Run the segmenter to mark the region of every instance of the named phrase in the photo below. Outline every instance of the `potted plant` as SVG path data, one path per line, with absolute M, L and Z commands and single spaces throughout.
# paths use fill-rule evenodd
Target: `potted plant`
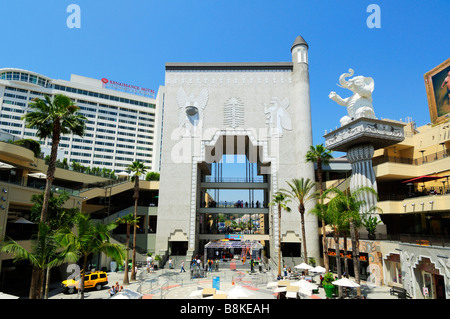
M 157 261 L 157 268 L 154 269 L 156 270 L 158 268 L 162 267 L 161 266 L 162 259 L 160 255 L 158 255 L 158 254 L 154 256 L 154 260 Z
M 368 216 L 370 217 L 366 217 L 362 222 L 363 226 L 365 227 L 368 232 L 368 238 L 372 240 L 376 239 L 376 235 L 375 233 L 377 225 L 381 223 L 381 221 L 376 217 Z
M 332 273 L 326 273 L 324 277 L 322 283 L 323 288 L 324 288 L 327 299 L 333 297 L 333 294 L 335 290 L 335 286 L 331 283 L 334 281 L 334 277 Z

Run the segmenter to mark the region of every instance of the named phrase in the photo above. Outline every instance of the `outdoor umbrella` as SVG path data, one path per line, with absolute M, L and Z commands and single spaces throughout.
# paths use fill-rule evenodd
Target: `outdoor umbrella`
M 326 269 L 323 267 L 321 266 L 317 266 L 313 268 L 309 271 L 316 273 L 325 273 Z
M 34 223 L 22 217 L 19 218 L 15 221 L 12 223 L 21 224 L 34 224 Z
M 116 176 L 129 176 L 129 174 L 127 172 L 123 171 L 121 172 L 116 174 Z
M 199 289 L 194 291 L 190 294 L 190 297 L 198 297 L 202 295 L 203 291 L 203 289 Z
M 278 287 L 273 291 L 276 293 L 282 292 L 286 291 L 287 287 Z
M 291 283 L 291 286 L 297 286 L 307 291 L 310 291 L 318 289 L 318 286 L 310 282 L 303 279 L 304 280 L 301 280 Z
M 228 297 L 233 298 L 246 298 L 250 296 L 250 293 L 246 291 L 245 290 L 243 287 L 239 286 L 236 286 L 229 291 L 228 292 Z
M 344 277 L 340 279 L 335 281 L 331 282 L 332 284 L 338 286 L 354 288 L 359 287 L 361 286 L 355 282 L 352 281 L 347 278 Z
M 39 172 L 35 173 L 32 173 L 28 174 L 28 176 L 36 178 L 43 179 L 47 177 L 47 175 L 43 173 Z
M 144 295 L 126 288 L 119 292 L 110 298 L 111 299 L 142 299 L 143 296 Z
M 314 268 L 313 267 L 305 263 L 301 263 L 303 264 L 296 265 L 295 268 L 298 269 L 310 270 Z
M 10 169 L 15 167 L 11 165 L 6 163 L 0 162 L 0 169 Z
M 269 288 L 273 287 L 277 287 L 278 286 L 278 282 L 269 282 L 266 287 Z

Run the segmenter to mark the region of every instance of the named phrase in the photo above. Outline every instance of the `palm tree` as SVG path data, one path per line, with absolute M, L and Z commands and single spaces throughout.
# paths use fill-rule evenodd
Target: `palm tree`
M 345 230 L 349 229 L 351 237 L 353 254 L 352 255 L 355 276 L 355 280 L 358 284 L 360 283 L 359 264 L 359 241 L 358 228 L 362 223 L 362 217 L 359 210 L 366 205 L 365 201 L 360 199 L 362 194 L 368 192 L 374 195 L 378 194 L 372 187 L 360 187 L 350 192 L 343 192 L 336 188 L 328 189 L 325 194 L 334 193 L 335 195 L 328 204 L 330 210 L 334 212 L 335 215 L 340 215 L 341 224 Z M 357 293 L 358 297 L 361 297 L 361 290 L 358 286 Z M 369 209 L 371 210 L 378 209 L 375 207 Z M 335 251 L 338 255 L 338 250 Z
M 81 298 L 84 299 L 84 275 L 86 271 L 89 254 L 102 253 L 120 262 L 124 259 L 124 253 L 121 245 L 110 243 L 110 232 L 117 227 L 117 223 L 104 224 L 101 222 L 93 222 L 88 214 L 80 214 L 80 215 L 76 222 L 75 232 L 67 228 L 59 233 L 60 241 L 68 250 L 76 252 L 78 258 L 81 258 L 82 262 L 82 267 L 80 271 L 81 281 L 80 286 Z
M 69 97 L 61 94 L 56 94 L 51 100 L 48 95 L 44 95 L 44 99 L 35 98 L 29 105 L 30 111 L 21 118 L 25 120 L 26 127 L 37 129 L 36 136 L 42 140 L 51 138 L 52 146 L 48 165 L 46 185 L 45 189 L 40 222 L 46 223 L 48 204 L 51 188 L 54 178 L 56 158 L 61 135 L 70 134 L 75 134 L 83 138 L 86 126 L 85 124 L 86 118 L 78 113 L 79 107 L 76 106 Z
M 135 161 L 126 168 L 130 170 L 133 176 L 132 179 L 134 179 L 134 190 L 133 199 L 135 200 L 134 219 L 138 220 L 137 219 L 137 211 L 139 195 L 139 177 L 146 173 L 148 168 L 143 163 L 139 161 Z M 131 280 L 136 280 L 135 266 L 136 258 L 136 241 L 137 227 L 137 223 L 134 224 L 133 243 L 132 268 L 131 273 Z
M 327 165 L 332 158 L 333 158 L 331 154 L 333 152 L 325 148 L 322 143 L 315 146 L 315 147 L 311 145 L 309 150 L 306 155 L 306 162 L 311 162 L 317 164 L 317 173 L 319 189 L 320 197 L 321 204 L 323 204 L 323 198 L 321 195 L 323 194 L 322 173 L 322 165 Z M 322 235 L 323 255 L 325 268 L 327 273 L 329 270 L 329 260 L 327 251 L 328 251 L 326 235 L 325 223 L 325 219 L 321 217 L 322 231 Z
M 288 196 L 282 192 L 278 192 L 273 195 L 273 201 L 269 203 L 269 205 L 278 207 L 278 275 L 280 278 L 281 274 L 281 215 L 282 209 L 283 209 L 289 212 L 292 210 L 286 205 L 289 201 L 286 197 Z
M 129 284 L 128 275 L 128 270 L 129 250 L 130 226 L 132 225 L 136 225 L 138 223 L 139 217 L 135 218 L 133 214 L 131 213 L 127 215 L 118 219 L 117 222 L 119 224 L 126 224 L 127 228 L 126 243 L 126 259 L 124 273 L 124 278 L 123 282 L 124 286 Z
M 48 225 L 43 222 L 39 223 L 38 233 L 32 241 L 31 250 L 30 252 L 13 240 L 7 240 L 1 247 L 0 251 L 15 255 L 15 261 L 22 260 L 26 260 L 30 262 L 37 271 L 35 277 L 39 282 L 39 287 L 43 287 L 44 273 L 47 269 L 47 278 L 45 288 L 45 299 L 48 299 L 48 289 L 50 269 L 61 265 L 66 262 L 76 262 L 72 251 L 62 249 L 63 245 L 57 238 L 58 238 Z M 43 289 L 41 288 L 35 289 L 29 290 L 33 292 L 33 300 L 37 297 L 42 298 Z
M 49 198 L 47 216 L 47 224 L 49 227 L 51 232 L 54 233 L 65 227 L 72 228 L 80 212 L 78 208 L 65 208 L 64 206 L 70 197 L 68 193 L 64 192 L 56 196 L 51 191 Z M 31 201 L 33 204 L 30 211 L 30 218 L 32 222 L 39 223 L 41 214 L 44 196 L 44 193 L 32 195 Z M 30 288 L 30 295 L 32 299 L 37 297 L 39 291 L 42 291 L 42 281 L 35 274 L 32 278 L 32 282 Z M 45 300 L 48 296 L 48 284 L 50 280 L 50 267 L 47 266 L 45 294 Z
M 281 189 L 281 192 L 285 192 L 286 196 L 294 200 L 298 203 L 298 210 L 300 214 L 301 218 L 302 243 L 304 252 L 304 262 L 308 264 L 307 258 L 307 254 L 306 235 L 304 215 L 305 211 L 305 204 L 309 201 L 315 198 L 315 194 L 314 189 L 316 184 L 308 178 L 302 178 L 300 179 L 292 179 L 291 182 L 286 182 L 290 188 L 289 190 Z

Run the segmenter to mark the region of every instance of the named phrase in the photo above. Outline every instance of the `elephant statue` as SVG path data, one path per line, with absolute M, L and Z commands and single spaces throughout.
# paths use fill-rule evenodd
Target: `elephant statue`
M 353 95 L 344 99 L 342 98 L 334 92 L 330 92 L 329 97 L 331 99 L 340 105 L 347 107 L 348 114 L 340 119 L 341 127 L 356 119 L 362 117 L 374 118 L 376 119 L 372 104 L 372 93 L 374 89 L 374 80 L 370 77 L 358 76 L 348 79 L 346 78 L 353 76 L 354 72 L 350 67 L 349 72 L 342 74 L 339 79 L 340 86 L 353 92 Z

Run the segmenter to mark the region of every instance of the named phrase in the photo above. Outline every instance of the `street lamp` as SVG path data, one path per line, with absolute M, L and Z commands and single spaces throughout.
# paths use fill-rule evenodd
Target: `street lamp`
M 423 162 L 421 163 L 424 163 L 425 162 L 424 155 L 425 150 L 420 150 L 420 151 L 422 154 Z
M 441 145 L 442 145 L 443 151 L 443 157 L 445 158 L 446 157 L 445 146 L 445 142 L 442 142 L 438 144 Z

